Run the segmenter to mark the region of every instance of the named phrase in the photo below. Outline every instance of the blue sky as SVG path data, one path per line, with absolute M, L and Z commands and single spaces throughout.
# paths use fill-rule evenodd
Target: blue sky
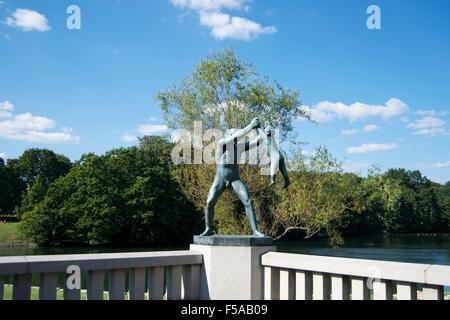
M 371 165 L 419 169 L 436 182 L 450 181 L 450 2 L 446 0 L 376 0 L 254 1 L 234 0 L 57 0 L 6 0 L 0 2 L 0 156 L 15 158 L 29 147 L 46 147 L 67 155 L 74 160 L 87 152 L 103 153 L 111 148 L 132 145 L 134 137 L 144 134 L 164 132 L 165 127 L 154 99 L 157 92 L 177 83 L 192 70 L 193 65 L 211 51 L 231 47 L 244 59 L 257 64 L 259 72 L 278 80 L 285 86 L 301 90 L 303 104 L 309 108 L 319 125 L 298 121 L 294 124 L 299 137 L 307 143 L 305 150 L 312 150 L 319 145 L 326 145 L 337 158 L 345 162 L 347 170 L 362 173 Z M 373 3 L 381 8 L 381 30 L 369 30 L 366 25 L 367 9 Z M 67 30 L 67 7 L 74 4 L 81 8 L 81 30 Z

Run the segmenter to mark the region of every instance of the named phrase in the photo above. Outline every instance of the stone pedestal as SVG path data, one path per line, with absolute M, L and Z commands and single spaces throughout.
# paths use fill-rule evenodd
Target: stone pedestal
M 204 261 L 201 272 L 200 300 L 262 300 L 264 297 L 264 290 L 263 281 L 264 273 L 261 263 L 261 256 L 268 252 L 277 250 L 271 238 L 263 238 L 239 236 L 225 237 L 216 236 L 212 237 L 195 237 L 191 250 L 199 252 L 203 254 Z

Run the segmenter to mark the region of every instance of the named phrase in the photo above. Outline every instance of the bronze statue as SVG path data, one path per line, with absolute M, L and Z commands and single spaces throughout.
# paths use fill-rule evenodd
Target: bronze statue
M 243 153 L 259 146 L 262 141 L 266 142 L 268 152 L 271 159 L 271 174 L 272 184 L 275 183 L 275 179 L 278 169 L 280 169 L 285 179 L 285 188 L 290 184 L 283 155 L 281 154 L 275 141 L 273 141 L 272 130 L 270 127 L 265 133 L 261 128 L 261 123 L 259 119 L 255 117 L 250 125 L 243 129 L 232 129 L 228 131 L 224 139 L 219 140 L 216 151 L 216 176 L 213 184 L 210 190 L 205 210 L 205 216 L 206 230 L 200 237 L 212 236 L 213 232 L 214 209 L 221 195 L 226 189 L 230 189 L 241 201 L 245 208 L 246 214 L 255 237 L 265 237 L 258 229 L 255 212 L 249 191 L 247 187 L 240 177 L 239 160 Z M 253 130 L 258 130 L 258 137 L 251 141 L 243 143 L 239 143 L 240 139 L 248 135 Z

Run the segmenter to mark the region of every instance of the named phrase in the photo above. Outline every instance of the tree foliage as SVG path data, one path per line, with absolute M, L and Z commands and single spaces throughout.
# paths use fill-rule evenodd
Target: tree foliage
M 446 186 L 434 183 L 417 171 L 408 171 L 404 169 L 391 169 L 384 173 L 374 173 L 362 182 L 367 194 L 364 198 L 365 202 L 362 216 L 352 221 L 347 231 L 354 232 L 360 231 L 374 233 L 415 233 L 448 232 L 450 224 L 447 214 L 450 207 L 450 194 L 446 194 Z
M 197 229 L 200 220 L 193 207 L 185 198 L 171 178 L 171 170 L 170 153 L 172 146 L 164 137 L 143 138 L 139 147 L 113 150 L 102 156 L 91 154 L 83 155 L 80 161 L 76 162 L 68 174 L 51 184 L 43 200 L 24 213 L 21 226 L 25 234 L 39 243 L 50 244 L 130 245 L 173 244 L 186 242 Z
M 168 89 L 159 93 L 156 98 L 162 111 L 168 126 L 173 129 L 183 129 L 192 130 L 195 121 L 203 121 L 204 128 L 224 130 L 232 128 L 242 128 L 248 125 L 253 117 L 258 117 L 265 123 L 279 129 L 282 138 L 286 138 L 292 131 L 292 122 L 300 117 L 309 118 L 309 115 L 302 106 L 299 100 L 300 95 L 298 91 L 285 88 L 278 83 L 258 74 L 254 66 L 241 60 L 232 50 L 225 50 L 212 54 L 204 60 L 197 64 L 191 75 L 186 78 L 179 86 L 173 85 Z
M 20 179 L 20 176 L 13 166 L 12 167 L 8 161 L 7 165 L 4 160 L 0 157 L 0 214 L 13 214 L 15 209 L 20 203 L 22 198 L 22 194 L 26 191 L 26 185 L 23 180 Z
M 11 166 L 18 172 L 22 180 L 26 183 L 29 188 L 33 185 L 38 176 L 50 182 L 54 181 L 60 177 L 68 173 L 71 167 L 71 161 L 66 157 L 47 149 L 28 149 L 17 159 L 11 160 L 7 163 Z

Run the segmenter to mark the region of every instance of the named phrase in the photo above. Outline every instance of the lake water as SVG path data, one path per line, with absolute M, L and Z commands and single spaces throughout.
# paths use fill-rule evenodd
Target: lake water
M 327 240 L 319 239 L 276 243 L 280 252 L 308 254 L 315 255 L 334 256 L 354 258 L 392 261 L 431 264 L 450 265 L 450 234 L 448 235 L 400 235 L 372 236 L 349 238 L 345 239 L 345 245 L 341 248 L 334 249 L 329 247 Z M 62 254 L 97 253 L 130 252 L 156 251 L 177 250 L 184 250 L 189 249 L 186 247 L 170 248 L 32 248 L 0 248 L 0 256 L 35 255 Z

